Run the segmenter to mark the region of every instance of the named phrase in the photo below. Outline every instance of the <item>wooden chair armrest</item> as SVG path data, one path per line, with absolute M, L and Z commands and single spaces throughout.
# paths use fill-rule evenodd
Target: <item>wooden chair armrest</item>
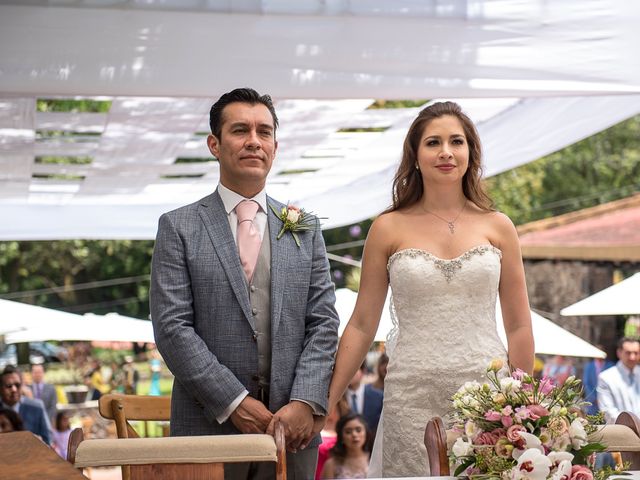
M 78 467 L 157 464 L 170 463 L 211 463 L 265 461 L 277 461 L 275 440 L 271 436 L 246 434 L 247 435 L 229 435 L 118 439 L 94 439 L 81 442 L 76 451 L 74 465 Z

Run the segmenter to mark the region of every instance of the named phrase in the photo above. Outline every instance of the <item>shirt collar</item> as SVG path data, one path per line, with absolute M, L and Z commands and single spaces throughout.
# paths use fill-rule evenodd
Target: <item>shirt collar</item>
M 226 213 L 230 214 L 241 201 L 247 199 L 226 187 L 220 182 L 217 189 L 225 208 Z M 253 197 L 249 199 L 257 202 L 264 213 L 267 213 L 267 205 L 266 190 L 264 187 L 260 192 Z
M 617 363 L 617 365 L 618 369 L 627 376 L 629 376 L 632 372 L 634 376 L 639 377 L 640 377 L 640 366 L 636 365 L 631 372 L 620 360 Z

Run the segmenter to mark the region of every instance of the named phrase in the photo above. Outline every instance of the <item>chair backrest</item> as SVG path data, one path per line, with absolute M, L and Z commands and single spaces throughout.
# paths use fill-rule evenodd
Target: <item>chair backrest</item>
M 607 451 L 621 453 L 623 461 L 631 462 L 631 470 L 640 470 L 640 420 L 635 414 L 628 412 L 622 412 L 618 417 L 615 424 L 604 425 L 589 436 L 589 441 L 604 443 Z M 424 442 L 427 449 L 427 454 L 431 476 L 450 476 L 450 468 L 448 454 L 448 448 L 447 433 L 440 417 L 434 417 L 428 421 L 425 429 Z
M 117 466 L 130 467 L 131 480 L 158 478 L 165 480 L 182 480 L 190 478 L 224 479 L 224 463 L 266 461 L 275 462 L 276 480 L 286 480 L 286 456 L 284 430 L 282 424 L 277 423 L 275 429 L 275 438 L 265 434 L 257 435 L 242 434 L 234 435 L 179 437 L 108 439 L 84 440 L 81 429 L 75 429 L 70 436 L 68 452 L 68 460 L 79 469 L 96 466 Z
M 115 421 L 118 438 L 135 438 L 140 437 L 129 423 L 129 421 L 170 421 L 171 398 L 168 396 L 153 396 L 110 394 L 105 394 L 100 397 L 99 402 L 99 412 L 104 418 L 111 419 Z
M 634 414 L 630 412 L 621 412 L 617 418 L 615 424 L 618 425 L 623 425 L 629 428 L 633 433 L 633 438 L 629 438 L 629 440 L 626 444 L 626 448 L 622 448 L 619 450 L 622 455 L 622 460 L 626 462 L 627 461 L 631 463 L 631 470 L 640 470 L 640 419 Z
M 427 456 L 429 464 L 430 476 L 450 476 L 450 471 L 449 460 L 447 452 L 447 439 L 445 427 L 440 417 L 434 417 L 427 422 L 424 437 L 424 441 L 427 451 Z

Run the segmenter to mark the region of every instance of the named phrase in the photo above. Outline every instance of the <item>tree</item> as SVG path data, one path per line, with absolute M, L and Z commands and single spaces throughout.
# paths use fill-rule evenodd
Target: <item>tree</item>
M 498 208 L 511 217 L 515 224 L 519 224 L 593 206 L 626 197 L 640 190 L 640 119 L 639 115 L 541 159 L 491 178 L 487 180 L 488 189 Z
M 113 311 L 140 318 L 147 318 L 149 313 L 148 302 L 150 263 L 153 241 L 100 241 L 74 240 L 70 241 L 0 242 L 0 294 L 7 298 L 49 307 L 65 309 L 79 313 L 106 313 Z M 9 292 L 27 292 L 28 295 L 6 297 Z M 53 292 L 38 292 L 52 287 L 63 287 Z M 92 283 L 98 281 L 106 284 L 99 283 L 92 288 Z M 84 286 L 78 290 L 78 285 Z

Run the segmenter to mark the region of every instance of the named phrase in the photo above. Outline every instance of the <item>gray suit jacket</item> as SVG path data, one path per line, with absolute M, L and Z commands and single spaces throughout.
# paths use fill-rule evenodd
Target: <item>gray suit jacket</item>
M 53 425 L 55 423 L 55 419 L 57 412 L 57 393 L 54 385 L 47 383 L 42 383 L 42 392 L 40 393 L 40 397 L 45 407 L 48 416 Z M 31 389 L 35 399 L 35 386 L 32 384 Z
M 215 420 L 245 388 L 255 398 L 258 391 L 258 368 L 257 345 L 254 339 L 255 322 L 252 315 L 247 284 L 222 201 L 217 191 L 197 202 L 165 214 L 160 218 L 152 264 L 150 301 L 152 318 L 157 346 L 175 378 L 172 395 L 171 435 L 194 435 L 238 433 L 230 420 L 221 425 Z M 267 213 L 271 246 L 271 302 L 272 358 L 269 409 L 274 412 L 294 398 L 314 402 L 326 410 L 328 390 L 337 344 L 338 317 L 334 307 L 335 297 L 322 235 L 317 220 L 315 229 L 299 233 L 300 248 L 288 232 L 277 240 L 282 223 L 270 208 Z M 279 209 L 284 205 L 268 197 L 267 202 Z M 318 438 L 311 445 L 320 443 Z

